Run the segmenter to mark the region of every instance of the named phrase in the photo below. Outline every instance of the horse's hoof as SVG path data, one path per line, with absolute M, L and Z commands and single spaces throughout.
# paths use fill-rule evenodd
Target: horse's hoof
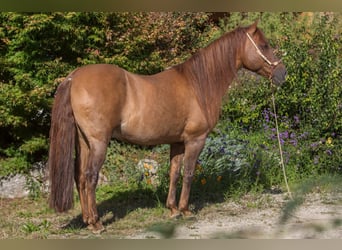
M 178 211 L 174 211 L 176 212 L 171 212 L 170 218 L 173 219 L 178 219 L 182 217 L 182 214 Z
M 182 214 L 184 219 L 188 220 L 192 220 L 196 219 L 196 217 L 194 213 L 188 210 L 184 210 L 186 211 L 182 211 L 181 214 Z
M 105 231 L 105 229 L 101 222 L 97 222 L 94 224 L 89 224 L 87 228 L 95 234 L 100 234 Z

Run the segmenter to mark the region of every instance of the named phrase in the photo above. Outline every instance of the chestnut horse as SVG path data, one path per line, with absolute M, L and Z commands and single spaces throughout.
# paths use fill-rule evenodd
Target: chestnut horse
M 243 67 L 270 79 L 279 84 L 285 81 L 286 71 L 285 67 L 275 55 L 264 35 L 255 22 L 247 27 L 240 27 L 224 35 L 199 51 L 186 61 L 157 74 L 148 76 L 134 74 L 113 65 L 101 64 L 90 65 L 78 68 L 68 75 L 58 87 L 53 105 L 50 135 L 49 167 L 50 183 L 50 206 L 58 212 L 66 211 L 73 206 L 73 186 L 75 180 L 80 199 L 83 220 L 93 232 L 104 230 L 97 213 L 95 192 L 100 169 L 105 159 L 106 150 L 111 138 L 142 145 L 170 144 L 170 183 L 166 205 L 171 211 L 171 216 L 187 215 L 191 214 L 188 207 L 189 195 L 196 162 L 208 135 L 218 121 L 222 99 L 230 84 L 236 76 L 239 69 Z M 178 205 L 176 199 L 176 185 L 180 175 L 182 163 L 184 167 L 182 188 Z

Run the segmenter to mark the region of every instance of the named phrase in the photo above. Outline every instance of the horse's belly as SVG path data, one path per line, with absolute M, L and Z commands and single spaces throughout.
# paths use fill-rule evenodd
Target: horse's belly
M 181 141 L 182 129 L 176 126 L 176 127 L 171 128 L 161 123 L 158 124 L 158 126 L 149 126 L 145 124 L 137 124 L 133 125 L 126 123 L 122 123 L 119 127 L 114 130 L 113 134 L 113 138 L 131 143 L 142 145 L 150 145 L 167 144 Z

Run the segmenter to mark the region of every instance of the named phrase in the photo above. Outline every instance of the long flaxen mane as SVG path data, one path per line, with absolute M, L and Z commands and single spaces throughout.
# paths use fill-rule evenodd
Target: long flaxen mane
M 189 59 L 183 63 L 178 65 L 175 67 L 177 71 L 184 75 L 192 86 L 200 106 L 205 114 L 210 126 L 214 127 L 218 119 L 223 96 L 226 92 L 229 86 L 237 74 L 236 61 L 238 50 L 245 38 L 246 28 L 238 28 L 228 33 L 227 33 L 210 44 L 206 47 L 200 50 Z

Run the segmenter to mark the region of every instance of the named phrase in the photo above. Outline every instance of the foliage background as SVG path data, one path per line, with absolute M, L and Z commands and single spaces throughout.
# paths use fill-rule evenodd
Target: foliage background
M 207 37 L 201 35 L 209 27 L 206 13 L 38 13 L 0 13 L 0 66 L 0 154 L 1 174 L 5 175 L 11 172 L 27 171 L 33 162 L 45 159 L 48 146 L 48 133 L 52 100 L 57 84 L 73 69 L 82 65 L 94 63 L 109 63 L 116 64 L 130 71 L 138 73 L 151 74 L 162 70 L 166 67 L 181 62 L 196 50 Z
M 287 82 L 280 88 L 275 90 L 278 113 L 281 120 L 281 136 L 286 158 L 287 171 L 291 182 L 327 173 L 340 175 L 342 166 L 341 151 L 341 88 L 341 44 L 342 14 L 336 13 L 229 13 L 220 20 L 210 13 L 173 13 L 167 12 L 149 13 L 55 13 L 0 13 L 0 134 L 0 176 L 21 172 L 28 172 L 34 162 L 47 160 L 48 136 L 51 105 L 56 87 L 70 71 L 79 66 L 94 63 L 112 63 L 139 74 L 152 74 L 185 60 L 197 50 L 224 33 L 240 25 L 248 25 L 256 19 L 278 54 L 286 65 L 288 72 Z M 271 108 L 271 88 L 268 81 L 242 70 L 238 79 L 226 96 L 219 124 L 211 135 L 200 159 L 194 186 L 195 197 L 200 198 L 195 190 L 206 190 L 219 196 L 231 196 L 237 190 L 242 192 L 269 189 L 283 185 L 274 132 L 274 115 Z M 112 182 L 142 183 L 132 176 L 138 159 L 146 157 L 156 159 L 162 167 L 161 183 L 156 192 L 165 192 L 167 185 L 168 146 L 157 147 L 151 150 L 123 144 L 111 143 L 104 169 Z

